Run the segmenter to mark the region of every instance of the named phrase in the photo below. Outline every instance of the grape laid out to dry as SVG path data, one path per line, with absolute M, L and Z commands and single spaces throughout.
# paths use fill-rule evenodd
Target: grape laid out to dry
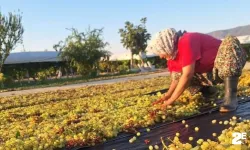
M 189 143 L 182 143 L 179 138 L 182 134 L 177 133 L 175 137 L 172 139 L 168 138 L 165 140 L 162 137 L 161 139 L 163 146 L 163 150 L 249 150 L 250 148 L 250 120 L 243 120 L 234 116 L 228 121 L 229 120 L 224 121 L 224 125 L 230 125 L 230 127 L 223 130 L 221 134 L 218 137 L 215 132 L 211 134 L 219 140 L 215 141 L 208 139 L 198 139 L 196 142 L 196 146 L 193 146 Z M 232 141 L 234 137 L 231 135 L 236 132 L 246 133 L 246 138 L 245 140 L 241 140 L 242 144 L 232 144 Z M 172 144 L 167 145 L 166 146 L 165 141 L 171 141 L 169 142 Z M 189 137 L 189 140 L 192 141 L 193 137 Z M 215 124 L 214 119 L 211 123 Z
M 70 149 L 74 147 L 92 146 L 106 141 L 117 136 L 121 132 L 130 132 L 136 136 L 128 142 L 132 144 L 140 135 L 137 130 L 139 128 L 145 128 L 158 122 L 172 121 L 199 113 L 200 108 L 209 106 L 216 107 L 212 102 L 206 102 L 201 93 L 192 96 L 186 92 L 172 105 L 168 107 L 165 111 L 159 109 L 159 106 L 153 106 L 152 103 L 161 97 L 163 93 L 158 93 L 155 95 L 144 95 L 148 93 L 168 88 L 170 82 L 169 77 L 158 77 L 153 79 L 147 79 L 136 81 L 132 81 L 107 85 L 91 86 L 75 89 L 60 91 L 33 94 L 5 97 L 0 98 L 0 150 L 32 150 L 50 150 L 60 148 L 66 148 Z M 239 83 L 239 94 L 249 95 L 249 85 L 250 81 L 245 72 Z M 152 145 L 151 149 L 157 149 L 158 145 Z M 152 132 L 148 128 L 147 132 Z M 223 89 L 221 86 L 217 88 Z

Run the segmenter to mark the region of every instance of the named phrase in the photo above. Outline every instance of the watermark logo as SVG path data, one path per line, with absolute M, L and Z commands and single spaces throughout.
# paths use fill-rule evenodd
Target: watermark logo
M 242 140 L 246 140 L 247 135 L 248 134 L 244 132 L 244 133 L 235 132 L 231 135 L 233 136 L 232 143 L 233 144 L 238 144 L 238 145 L 242 144 Z

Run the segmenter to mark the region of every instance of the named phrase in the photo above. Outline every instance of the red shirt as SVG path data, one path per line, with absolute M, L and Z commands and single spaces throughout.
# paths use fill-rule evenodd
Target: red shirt
M 175 72 L 182 72 L 182 68 L 195 62 L 195 73 L 204 73 L 212 71 L 214 65 L 214 61 L 216 57 L 221 41 L 208 35 L 200 33 L 186 33 L 179 39 L 178 46 L 178 52 L 175 60 L 168 60 L 168 68 L 170 72 L 174 71 Z

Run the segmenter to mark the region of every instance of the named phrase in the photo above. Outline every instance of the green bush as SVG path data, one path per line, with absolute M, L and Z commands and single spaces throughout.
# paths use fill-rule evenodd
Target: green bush
M 0 73 L 0 84 L 3 85 L 5 78 L 3 73 Z
M 99 70 L 102 72 L 108 72 L 110 69 L 109 65 L 110 67 L 110 62 L 108 61 L 102 61 L 100 62 L 99 63 Z
M 129 70 L 129 67 L 127 66 L 125 65 L 127 64 L 121 64 L 123 65 L 119 65 L 117 69 L 120 74 L 124 74 L 128 71 L 126 70 Z
M 97 77 L 98 75 L 98 71 L 96 70 L 92 70 L 94 71 L 90 71 L 89 76 L 90 77 Z
M 246 44 L 242 45 L 243 48 L 246 52 L 248 56 L 247 61 L 250 61 L 250 44 Z
M 15 82 L 13 78 L 13 77 L 5 75 L 4 78 L 5 78 L 3 83 L 5 84 L 3 85 L 10 85 L 14 83 Z
M 37 72 L 37 77 L 39 81 L 43 81 L 47 79 L 47 71 L 45 70 L 41 70 Z
M 12 77 L 10 76 L 5 75 L 2 73 L 0 73 L 0 85 L 3 89 L 4 85 L 9 85 L 14 83 L 14 81 Z
M 51 68 L 46 69 L 46 75 L 50 77 L 55 76 L 56 75 L 56 71 L 54 67 L 49 67 Z

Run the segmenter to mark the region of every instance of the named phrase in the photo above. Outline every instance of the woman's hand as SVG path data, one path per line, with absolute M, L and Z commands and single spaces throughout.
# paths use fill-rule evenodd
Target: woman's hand
M 157 104 L 162 103 L 170 98 L 176 87 L 178 83 L 178 80 L 172 80 L 170 87 L 167 93 L 161 98 L 153 103 L 153 105 Z M 171 76 L 173 75 L 172 73 Z
M 164 112 L 166 110 L 167 106 L 170 106 L 174 101 L 170 99 L 169 99 L 165 101 L 164 102 L 161 106 L 161 108 Z
M 194 73 L 195 64 L 191 64 L 191 65 L 185 67 L 181 70 L 183 71 L 180 79 L 173 93 L 170 98 L 165 101 L 164 100 L 164 104 L 162 104 L 161 108 L 164 109 L 169 105 L 171 105 L 174 101 L 178 99 L 184 91 L 188 85 L 192 78 Z
M 170 98 L 171 97 L 167 94 L 166 93 L 163 97 L 158 100 L 154 102 L 153 101 L 153 105 L 154 105 L 162 103 Z

